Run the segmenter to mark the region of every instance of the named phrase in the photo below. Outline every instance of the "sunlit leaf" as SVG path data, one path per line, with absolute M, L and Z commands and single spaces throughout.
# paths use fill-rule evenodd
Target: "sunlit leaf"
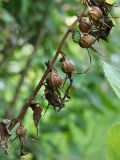
M 108 135 L 107 146 L 108 156 L 109 160 L 119 160 L 120 158 L 120 123 L 116 124 L 114 124 L 110 130 Z
M 33 160 L 33 155 L 30 153 L 27 154 L 20 157 L 20 160 Z
M 120 98 L 120 70 L 117 68 L 111 65 L 106 63 L 107 62 L 103 62 L 103 67 L 105 74 L 105 75 L 107 78 L 111 86 L 115 92 L 118 97 Z
M 8 23 L 13 23 L 14 22 L 14 18 L 12 16 L 7 10 L 3 9 L 2 12 L 2 14 L 0 18 L 5 22 Z
M 20 8 L 22 8 L 21 12 L 25 14 L 28 10 L 30 2 L 29 0 L 22 0 L 21 4 L 22 2 L 22 7 Z
M 116 2 L 116 0 L 106 0 L 107 3 L 112 4 Z

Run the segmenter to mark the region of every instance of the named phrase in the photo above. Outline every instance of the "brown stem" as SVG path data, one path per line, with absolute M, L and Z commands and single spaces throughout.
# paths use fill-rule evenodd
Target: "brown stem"
M 82 17 L 84 13 L 83 11 L 83 14 L 82 14 L 79 16 L 77 18 L 70 27 L 69 27 L 61 41 L 61 42 L 56 52 L 55 56 L 54 56 L 52 61 L 51 62 L 51 66 L 45 70 L 44 74 L 40 80 L 38 84 L 33 93 L 27 102 L 23 107 L 20 113 L 13 121 L 9 127 L 9 130 L 12 130 L 15 125 L 23 118 L 27 111 L 27 110 L 29 107 L 32 101 L 33 101 L 41 87 L 42 87 L 43 83 L 46 78 L 46 77 L 50 71 L 57 59 L 59 55 L 66 40 L 69 34 L 75 25 L 79 22 Z

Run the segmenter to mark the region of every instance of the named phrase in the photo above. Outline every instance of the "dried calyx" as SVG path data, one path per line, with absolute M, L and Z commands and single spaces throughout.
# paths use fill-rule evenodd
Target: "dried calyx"
M 16 135 L 21 141 L 23 137 L 24 140 L 25 139 L 27 131 L 27 130 L 24 125 L 20 124 L 17 128 L 16 131 Z
M 53 68 L 48 74 L 46 78 L 46 83 L 52 88 L 53 87 L 57 87 L 61 86 L 62 83 L 62 79 L 57 70 L 54 66 Z
M 73 82 L 73 74 L 75 70 L 75 64 L 72 60 L 68 59 L 67 58 L 65 53 L 61 51 L 62 55 L 62 58 L 60 60 L 61 69 L 66 75 L 63 85 L 63 88 L 68 78 L 69 80 L 69 84 L 65 90 L 64 93 L 65 93 L 63 97 L 63 99 L 64 101 L 67 97 L 68 101 L 67 99 L 68 102 L 71 98 L 69 94 L 69 90 L 71 89 Z M 73 34 L 75 33 L 74 31 Z
M 101 9 L 99 7 L 95 6 L 90 6 L 88 7 L 88 11 L 90 18 L 91 18 L 96 21 L 98 21 L 101 17 L 102 19 L 102 14 L 103 16 Z
M 79 40 L 79 45 L 83 48 L 89 48 L 96 42 L 97 38 L 90 34 L 81 34 L 80 41 Z
M 75 63 L 71 60 L 70 60 L 63 56 L 60 60 L 60 62 L 61 68 L 64 73 L 73 73 L 75 69 Z
M 59 112 L 64 106 L 64 102 L 58 89 L 57 88 L 53 88 L 49 87 L 48 83 L 46 86 L 45 84 L 45 96 L 48 102 L 48 107 L 49 105 L 53 106 L 53 107 L 56 112 L 57 107 Z M 47 111 L 46 109 L 45 113 Z
M 74 42 L 79 44 L 81 46 L 79 47 L 86 48 L 91 48 L 91 46 L 95 43 L 98 38 L 99 37 L 95 37 L 94 35 L 86 33 L 82 33 L 80 34 L 79 32 L 80 37 L 79 35 L 79 39 L 76 40 L 75 38 L 77 37 L 75 37 L 78 32 L 78 30 L 74 30 L 74 32 L 72 32 L 72 37 Z
M 91 23 L 85 20 L 86 19 L 81 19 L 81 21 L 79 21 L 79 27 L 80 31 L 84 33 L 88 33 L 91 29 L 92 27 Z

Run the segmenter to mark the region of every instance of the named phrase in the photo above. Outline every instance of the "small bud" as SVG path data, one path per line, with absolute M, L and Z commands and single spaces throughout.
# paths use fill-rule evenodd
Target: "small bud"
M 49 73 L 46 79 L 47 84 L 51 87 L 57 87 L 61 86 L 62 82 L 62 79 L 59 75 L 56 69 L 55 68 L 50 72 Z
M 96 6 L 91 6 L 93 7 L 89 7 L 88 10 L 89 14 L 92 19 L 96 21 L 100 19 L 102 16 L 102 12 L 100 8 Z
M 82 48 L 89 48 L 95 43 L 96 39 L 96 37 L 95 37 L 90 34 L 81 34 L 81 37 L 79 43 Z
M 21 138 L 25 138 L 27 131 L 27 130 L 24 125 L 20 124 L 21 125 L 17 127 L 16 132 L 17 137 Z
M 79 27 L 80 31 L 84 33 L 88 33 L 89 31 L 92 27 L 92 25 L 88 22 L 84 20 L 81 20 L 79 23 Z
M 75 65 L 73 61 L 71 60 L 69 60 L 65 58 L 63 60 L 63 57 L 60 61 L 61 63 L 61 67 L 62 71 L 66 73 L 70 73 L 74 72 L 75 68 Z

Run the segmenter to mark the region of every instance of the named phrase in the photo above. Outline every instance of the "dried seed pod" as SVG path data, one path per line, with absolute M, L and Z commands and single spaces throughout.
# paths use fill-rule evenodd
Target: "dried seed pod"
M 73 61 L 71 60 L 65 59 L 67 58 L 63 58 L 59 61 L 61 62 L 61 67 L 62 71 L 66 73 L 70 73 L 74 72 L 75 68 L 75 65 Z
M 11 134 L 8 128 L 8 125 L 10 125 L 11 121 L 7 119 L 2 119 L 4 120 L 0 121 L 0 148 L 1 146 L 7 155 L 8 153 L 8 146 L 9 138 L 11 135 Z
M 99 20 L 102 16 L 102 12 L 100 8 L 96 6 L 90 6 L 92 7 L 88 7 L 88 11 L 91 18 L 95 21 Z
M 97 38 L 90 34 L 81 34 L 80 41 L 79 40 L 79 45 L 83 48 L 89 48 L 94 44 L 97 39 Z
M 48 100 L 49 104 L 55 107 L 57 107 L 62 108 L 64 105 L 64 101 L 63 103 L 62 99 L 59 94 L 55 91 L 48 91 L 50 92 L 46 94 L 46 99 Z
M 27 130 L 24 125 L 21 124 L 17 127 L 16 132 L 17 137 L 21 138 L 25 138 L 27 131 Z
M 91 23 L 84 20 L 81 20 L 79 23 L 79 27 L 80 31 L 84 33 L 88 33 L 89 31 L 92 27 Z
M 8 128 L 11 123 L 11 120 L 7 119 L 3 119 L 1 122 L 1 123 L 3 127 L 5 132 L 10 136 L 11 134 Z
M 51 87 L 57 87 L 61 86 L 62 82 L 62 79 L 55 68 L 53 68 L 51 72 L 50 71 L 46 79 L 47 84 Z
M 52 105 L 55 111 L 58 107 L 58 111 L 60 111 L 64 106 L 64 100 L 63 100 L 59 91 L 57 88 L 53 89 L 54 88 L 49 88 L 49 86 L 47 85 L 45 85 L 45 96 L 48 102 L 48 105 L 46 110 L 44 114 L 45 114 L 50 104 L 51 105 Z

